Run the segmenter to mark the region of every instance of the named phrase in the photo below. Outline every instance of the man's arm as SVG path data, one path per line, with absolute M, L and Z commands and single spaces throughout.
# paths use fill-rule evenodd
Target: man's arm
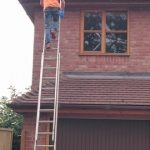
M 64 9 L 65 7 L 65 0 L 61 0 L 61 9 Z
M 43 0 L 40 0 L 40 4 L 43 8 Z

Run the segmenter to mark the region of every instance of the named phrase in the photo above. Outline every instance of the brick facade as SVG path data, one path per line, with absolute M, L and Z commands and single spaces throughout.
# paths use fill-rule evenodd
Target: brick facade
M 128 56 L 80 56 L 80 23 L 81 19 L 80 15 L 81 15 L 80 10 L 72 11 L 69 10 L 65 12 L 65 17 L 62 21 L 61 30 L 61 44 L 60 48 L 61 54 L 61 71 L 69 71 L 102 72 L 150 72 L 150 54 L 149 50 L 150 44 L 149 40 L 150 38 L 150 9 L 145 9 L 136 8 L 132 9 L 129 9 L 129 39 L 130 55 Z M 43 27 L 42 12 L 36 12 L 34 21 L 35 25 L 35 34 L 34 51 L 33 74 L 33 86 L 38 83 L 39 75 L 40 57 L 42 50 Z
M 32 113 L 24 115 L 24 124 L 23 129 L 25 129 L 24 133 L 25 131 L 24 135 L 23 139 L 24 139 L 22 142 L 24 146 L 24 148 L 23 146 L 24 150 L 33 150 L 34 137 L 35 133 L 35 118 L 36 120 L 35 113 L 34 115 L 30 114 Z
M 36 114 L 34 113 L 27 113 L 25 114 L 24 115 L 24 123 L 23 127 L 24 131 L 24 136 L 22 142 L 21 142 L 24 146 L 21 148 L 24 150 L 33 150 L 34 146 L 35 129 L 36 123 Z M 49 128 L 49 126 L 47 126 L 46 124 L 41 126 L 40 124 L 39 131 L 45 131 L 46 128 L 48 132 Z M 45 135 L 41 137 L 40 142 L 44 144 L 48 144 L 47 141 L 46 137 Z M 45 148 L 39 148 L 39 150 L 45 150 Z M 45 115 L 41 117 L 43 118 L 44 120 L 46 116 L 47 115 Z

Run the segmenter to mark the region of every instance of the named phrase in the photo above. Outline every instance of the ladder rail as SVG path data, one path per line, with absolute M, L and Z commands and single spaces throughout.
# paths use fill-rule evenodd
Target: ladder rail
M 60 17 L 59 16 L 59 31 L 58 35 L 59 33 L 58 38 L 58 54 L 57 69 L 57 75 L 56 73 L 57 77 L 56 76 L 57 80 L 57 91 L 55 92 L 57 92 L 56 96 L 57 94 L 56 101 L 55 116 L 56 114 L 55 118 L 56 116 L 55 121 L 55 131 L 54 131 L 55 133 L 54 142 L 55 140 L 54 145 L 54 150 L 56 150 L 57 146 L 57 132 L 58 118 L 58 111 L 59 97 L 59 82 L 60 68 L 60 37 L 61 31 L 60 33 L 61 29 L 61 25 L 60 24 L 61 24 Z
M 34 146 L 34 150 L 36 150 L 36 146 L 37 140 L 38 136 L 37 138 L 39 127 L 39 122 L 40 114 L 41 100 L 42 86 L 42 80 L 43 74 L 44 60 L 44 54 L 45 50 L 44 52 L 45 46 L 45 35 L 44 33 L 44 38 L 43 49 L 41 57 L 41 64 L 40 75 L 39 86 L 38 99 L 37 110 L 36 125 L 35 133 Z
M 55 84 L 56 82 L 55 87 L 55 95 L 54 108 L 54 112 L 53 116 L 54 120 L 53 129 L 51 129 L 55 132 L 53 133 L 56 133 L 57 125 L 56 127 L 57 118 L 56 118 L 58 113 L 57 106 L 58 108 L 57 104 L 58 106 L 58 98 L 59 84 L 58 85 L 59 81 L 59 77 L 60 63 L 60 50 L 59 52 L 60 44 L 60 16 L 59 19 L 59 27 L 58 31 L 59 29 L 58 36 L 58 44 L 57 55 L 56 70 L 56 77 Z M 56 134 L 54 135 L 52 135 L 52 139 L 54 142 Z M 54 150 L 56 149 L 54 145 Z
M 59 77 L 57 79 L 58 79 L 57 85 L 58 89 L 57 87 L 57 93 L 56 106 L 56 114 L 55 127 L 55 133 L 54 142 L 55 140 L 54 146 L 54 150 L 56 150 L 57 144 L 56 146 L 57 142 L 57 132 L 58 118 L 58 108 L 59 100 L 58 102 L 59 98 Z M 59 59 L 58 63 L 58 69 L 59 67 L 58 72 L 58 77 L 60 72 L 60 61 L 61 60 Z M 59 54 L 59 57 L 60 58 L 60 52 Z

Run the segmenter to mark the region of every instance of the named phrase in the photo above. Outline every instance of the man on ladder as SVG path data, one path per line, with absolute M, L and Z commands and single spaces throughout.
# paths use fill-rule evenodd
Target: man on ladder
M 45 47 L 46 49 L 50 49 L 51 47 L 51 40 L 56 38 L 56 31 L 57 33 L 59 26 L 58 28 L 59 24 L 59 14 L 60 14 L 62 18 L 63 16 L 64 15 L 62 10 L 64 10 L 65 6 L 65 0 L 60 0 L 60 2 L 59 4 L 59 0 L 40 0 L 40 4 L 43 8 L 44 16 L 44 24 L 45 40 Z
M 41 56 L 41 65 L 40 72 L 39 89 L 38 98 L 37 111 L 36 126 L 35 133 L 34 150 L 43 150 L 50 148 L 54 150 L 56 150 L 57 128 L 58 108 L 58 103 L 59 83 L 60 62 L 60 53 L 59 49 L 60 37 L 60 22 L 59 15 L 62 19 L 64 15 L 65 2 L 64 0 L 60 0 L 60 4 L 58 0 L 40 0 L 40 4 L 43 6 L 44 14 L 44 39 L 43 50 Z M 50 49 L 51 47 L 51 41 L 56 38 L 56 32 L 58 32 L 57 48 L 56 53 L 53 53 L 50 57 L 46 55 L 45 54 L 45 49 Z M 48 102 L 52 104 L 49 108 L 45 107 L 47 108 L 41 106 L 42 102 L 42 100 L 50 101 Z M 52 94 L 47 96 L 46 97 L 44 93 L 47 89 L 50 93 L 54 93 Z M 55 84 L 51 84 L 47 87 L 46 88 L 44 82 L 46 83 L 50 83 L 51 82 Z M 45 143 L 42 143 L 45 137 L 50 139 Z M 44 116 L 43 113 L 45 113 L 49 114 L 49 117 Z M 46 72 L 47 72 L 51 73 L 47 76 Z M 43 127 L 48 124 L 48 128 Z M 52 55 L 54 54 L 55 56 Z M 52 91 L 55 90 L 54 92 Z

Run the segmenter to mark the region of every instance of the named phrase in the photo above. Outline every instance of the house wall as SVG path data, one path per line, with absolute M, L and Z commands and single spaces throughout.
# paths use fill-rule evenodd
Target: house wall
M 22 149 L 20 150 L 33 150 L 34 148 L 34 141 L 35 135 L 36 119 L 36 114 L 34 113 L 27 113 L 23 115 L 25 116 L 24 117 L 23 132 L 24 132 L 22 136 L 25 136 L 21 138 L 25 140 L 23 140 L 21 142 L 21 147 Z M 49 137 L 48 137 L 45 135 L 40 135 L 42 136 L 38 136 L 37 146 L 38 145 L 48 145 L 49 143 Z M 45 132 L 45 131 L 49 132 L 49 130 L 50 126 L 47 124 L 40 124 L 39 127 L 39 132 Z M 45 150 L 45 147 L 39 147 L 35 150 Z M 45 120 L 45 117 L 47 117 L 47 115 L 43 115 L 42 114 L 41 119 Z M 47 148 L 46 150 L 48 150 Z
M 150 41 L 149 43 L 150 35 L 150 9 L 140 8 L 129 8 L 129 38 L 130 56 L 112 56 L 114 55 L 108 56 L 80 56 L 80 24 L 81 20 L 80 16 L 82 11 L 78 9 L 72 9 L 72 11 L 66 8 L 65 17 L 62 21 L 61 30 L 60 52 L 61 50 L 61 72 L 66 71 L 76 71 L 81 72 L 79 71 L 92 72 L 150 72 Z M 39 77 L 40 69 L 40 64 L 42 48 L 43 34 L 43 15 L 41 11 L 36 11 L 34 20 L 35 28 L 35 33 L 34 50 L 33 73 L 33 86 L 37 85 Z
M 23 145 L 22 149 L 20 150 L 33 150 L 34 143 L 35 129 L 35 124 L 36 114 L 32 115 L 34 114 L 25 114 L 24 117 L 24 121 L 23 128 L 24 132 L 23 136 L 25 136 L 21 138 L 25 139 L 20 142 L 22 142 L 21 145 Z

